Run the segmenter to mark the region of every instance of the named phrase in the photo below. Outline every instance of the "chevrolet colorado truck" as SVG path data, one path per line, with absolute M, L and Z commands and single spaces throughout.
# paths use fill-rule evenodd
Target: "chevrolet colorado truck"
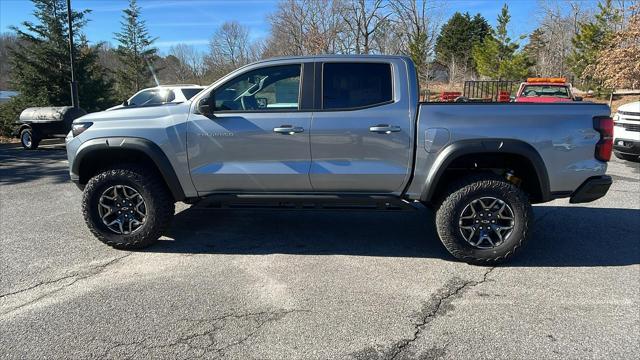
M 503 103 L 419 103 L 417 73 L 410 58 L 399 56 L 318 56 L 270 59 L 248 65 L 231 72 L 195 96 L 191 101 L 89 114 L 75 120 L 66 141 L 71 178 L 83 191 L 82 208 L 87 226 L 99 240 L 118 249 L 140 248 L 154 243 L 168 228 L 177 201 L 192 203 L 205 198 L 222 203 L 270 202 L 296 208 L 348 208 L 407 209 L 426 206 L 435 210 L 435 222 L 440 239 L 453 256 L 469 263 L 486 264 L 504 261 L 522 247 L 533 225 L 531 204 L 569 197 L 572 203 L 589 202 L 604 196 L 612 181 L 605 173 L 611 155 L 613 122 L 607 105 L 584 103 L 535 104 Z

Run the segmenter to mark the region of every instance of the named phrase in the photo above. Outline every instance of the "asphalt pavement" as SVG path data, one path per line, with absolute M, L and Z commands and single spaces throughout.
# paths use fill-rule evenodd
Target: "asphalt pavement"
M 63 145 L 46 145 L 35 151 L 24 151 L 13 145 L 0 145 L 0 357 L 10 359 L 55 358 L 103 358 L 358 359 L 628 359 L 640 357 L 640 164 L 611 160 L 608 172 L 615 180 L 607 196 L 593 203 L 570 205 L 566 199 L 535 206 L 536 223 L 531 240 L 515 260 L 499 267 L 477 267 L 454 261 L 438 241 L 429 210 L 406 212 L 355 211 L 221 210 L 179 204 L 172 228 L 157 245 L 142 251 L 116 251 L 94 239 L 85 225 L 80 210 L 81 192 L 68 180 L 66 156 Z

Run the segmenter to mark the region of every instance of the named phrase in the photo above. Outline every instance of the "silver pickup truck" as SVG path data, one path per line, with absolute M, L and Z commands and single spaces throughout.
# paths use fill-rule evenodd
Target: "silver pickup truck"
M 192 203 L 205 198 L 222 203 L 268 203 L 304 209 L 323 207 L 407 209 L 423 206 L 434 208 L 438 235 L 452 256 L 470 263 L 487 264 L 509 259 L 524 243 L 533 224 L 531 205 L 569 196 L 572 203 L 588 202 L 604 196 L 612 181 L 605 173 L 612 149 L 612 122 L 608 106 L 588 103 L 535 104 L 457 103 L 420 103 L 415 67 L 409 58 L 400 56 L 322 56 L 271 59 L 247 65 L 225 76 L 187 102 L 88 114 L 76 120 L 66 140 L 71 179 L 84 191 L 82 206 L 87 225 L 98 239 L 116 248 L 137 248 L 151 245 L 168 229 L 177 201 Z

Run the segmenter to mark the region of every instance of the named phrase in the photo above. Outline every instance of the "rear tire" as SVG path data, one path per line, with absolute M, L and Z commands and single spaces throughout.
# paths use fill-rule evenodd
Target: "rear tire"
M 502 178 L 490 175 L 481 175 L 467 178 L 451 187 L 447 196 L 436 211 L 436 225 L 438 234 L 444 246 L 456 258 L 471 264 L 484 265 L 493 265 L 510 259 L 524 244 L 529 234 L 529 227 L 533 218 L 532 209 L 526 193 Z
M 87 225 L 96 238 L 108 245 L 120 249 L 136 249 L 146 247 L 156 242 L 169 226 L 175 210 L 175 202 L 165 185 L 153 171 L 139 166 L 133 165 L 110 169 L 100 173 L 89 180 L 84 190 L 82 204 L 83 214 Z
M 41 140 L 34 132 L 32 129 L 26 128 L 27 129 L 23 129 L 20 133 L 20 142 L 24 149 L 29 150 L 36 150 Z
M 640 156 L 638 155 L 625 154 L 617 152 L 614 152 L 614 154 L 618 159 L 635 162 L 640 162 Z

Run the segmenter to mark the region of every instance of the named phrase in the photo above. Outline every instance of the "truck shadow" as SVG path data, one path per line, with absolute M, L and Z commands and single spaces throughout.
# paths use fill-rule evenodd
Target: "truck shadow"
M 66 161 L 66 157 L 65 146 L 63 142 L 51 140 L 45 140 L 43 145 L 36 150 L 25 150 L 18 144 L 3 144 L 0 147 L 0 184 L 4 184 L 8 185 L 25 183 L 42 179 L 46 179 L 55 183 L 65 183 L 69 181 L 68 165 Z
M 431 214 L 427 209 L 410 212 L 330 211 L 210 210 L 192 207 L 177 214 L 168 237 L 145 251 L 155 252 L 199 254 L 241 254 L 256 255 L 277 253 L 307 255 L 341 255 L 454 259 L 444 249 L 437 236 Z M 640 225 L 640 210 L 593 208 L 570 206 L 535 206 L 536 217 L 532 237 L 519 256 L 503 266 L 525 267 L 564 266 L 582 267 L 603 266 L 620 266 L 640 264 L 640 246 L 637 235 Z

